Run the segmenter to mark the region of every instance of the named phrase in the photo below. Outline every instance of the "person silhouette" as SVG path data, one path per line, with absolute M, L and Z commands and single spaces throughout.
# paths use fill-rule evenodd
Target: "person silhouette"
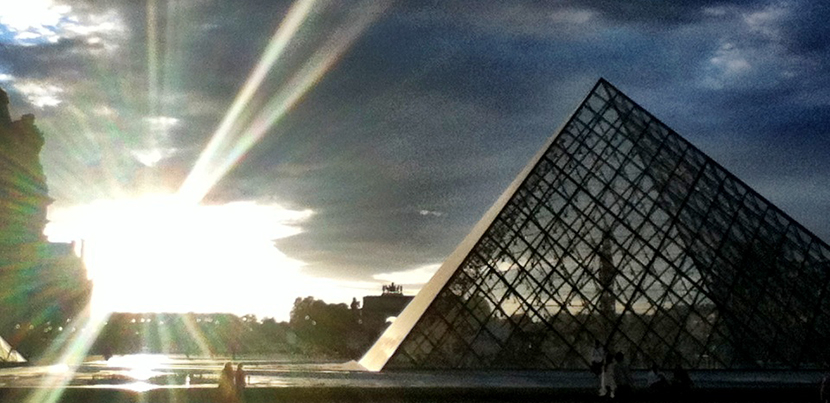
M 243 368 L 243 364 L 239 363 L 236 370 L 235 375 L 235 390 L 238 403 L 244 401 L 244 393 L 246 386 L 246 373 Z
M 692 388 L 693 384 L 691 380 L 687 371 L 679 364 L 675 368 L 672 379 L 670 383 L 673 388 L 678 392 L 684 392 Z
M 220 374 L 218 382 L 219 401 L 225 403 L 234 403 L 236 400 L 236 394 L 234 370 L 233 371 L 232 363 L 226 362 Z
M 617 389 L 617 395 L 623 397 L 627 396 L 631 393 L 632 385 L 632 380 L 629 368 L 625 361 L 625 357 L 623 352 L 617 352 L 614 356 L 614 376 Z
M 608 395 L 611 399 L 615 399 L 616 390 L 617 386 L 615 376 L 615 365 L 614 354 L 609 351 L 606 355 L 600 376 L 601 385 L 600 383 L 599 397 Z
M 601 374 L 606 353 L 605 350 L 599 341 L 600 340 L 595 340 L 593 349 L 590 356 L 590 368 L 593 373 L 597 376 L 601 376 Z
M 661 373 L 657 365 L 653 363 L 651 368 L 647 375 L 647 384 L 650 391 L 659 393 L 664 392 L 668 389 L 669 383 L 665 376 Z

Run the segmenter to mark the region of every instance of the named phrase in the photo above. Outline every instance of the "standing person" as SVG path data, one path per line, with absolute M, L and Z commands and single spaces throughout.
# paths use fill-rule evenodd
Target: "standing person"
M 678 392 L 684 392 L 689 390 L 693 385 L 688 373 L 679 363 L 675 368 L 671 382 L 671 386 Z
M 236 399 L 235 377 L 232 363 L 226 362 L 222 370 L 218 382 L 219 401 L 223 403 L 234 403 Z
M 238 403 L 239 402 L 244 402 L 244 393 L 246 386 L 246 373 L 243 368 L 243 364 L 239 363 L 236 370 L 235 375 L 235 390 Z
M 614 369 L 614 374 L 617 390 L 617 394 L 623 398 L 630 394 L 632 390 L 632 380 L 630 371 L 628 366 L 625 362 L 623 352 L 617 352 L 614 357 L 615 364 Z
M 615 375 L 615 365 L 613 353 L 609 352 L 606 355 L 601 375 L 601 384 L 599 393 L 601 397 L 607 395 L 612 399 L 615 399 L 616 384 Z
M 596 376 L 600 376 L 602 371 L 604 358 L 605 358 L 605 350 L 598 340 L 595 340 L 594 347 L 591 353 L 590 360 L 590 369 Z
M 653 392 L 659 392 L 657 393 L 665 392 L 669 385 L 669 384 L 666 378 L 659 370 L 656 364 L 652 364 L 651 370 L 647 373 L 647 381 L 648 389 Z

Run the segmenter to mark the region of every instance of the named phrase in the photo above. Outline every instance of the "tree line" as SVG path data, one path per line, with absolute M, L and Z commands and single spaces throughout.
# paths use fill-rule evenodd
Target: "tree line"
M 380 329 L 370 329 L 362 324 L 360 308 L 354 304 L 330 304 L 312 297 L 296 298 L 288 322 L 248 315 L 241 316 L 225 313 L 112 313 L 105 322 L 98 324 L 98 334 L 88 353 L 106 358 L 115 355 L 143 353 L 175 354 L 187 357 L 233 357 L 283 355 L 312 359 L 357 359 L 366 351 L 377 336 Z M 54 346 L 70 339 L 72 334 L 81 330 L 73 320 L 43 323 L 37 326 L 25 324 L 28 336 L 11 345 L 28 359 L 40 357 L 50 359 L 43 354 L 56 350 Z

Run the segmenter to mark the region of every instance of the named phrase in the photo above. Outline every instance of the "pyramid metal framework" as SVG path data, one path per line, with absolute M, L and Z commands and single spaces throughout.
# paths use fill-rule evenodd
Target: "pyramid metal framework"
M 421 368 L 585 369 L 596 340 L 610 350 L 623 352 L 632 368 L 681 366 L 692 369 L 829 368 L 830 359 L 830 247 L 602 78 L 558 133 L 554 135 L 404 311 L 359 362 L 367 369 Z

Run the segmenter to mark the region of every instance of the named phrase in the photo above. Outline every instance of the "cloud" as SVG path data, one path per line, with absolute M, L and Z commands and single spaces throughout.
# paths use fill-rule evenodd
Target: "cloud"
M 760 10 L 753 10 L 744 14 L 743 19 L 746 24 L 749 28 L 751 32 L 757 33 L 771 40 L 776 41 L 781 40 L 781 31 L 780 26 L 789 16 L 790 10 L 779 3 L 775 3 L 767 6 Z
M 279 240 L 280 251 L 306 263 L 301 272 L 311 276 L 376 284 L 375 273 L 401 273 L 443 259 L 463 237 L 601 75 L 750 183 L 761 183 L 765 163 L 829 173 L 821 128 L 829 126 L 826 109 L 830 99 L 828 7 L 812 1 L 702 1 L 659 3 L 648 0 L 617 2 L 601 0 L 551 2 L 486 0 L 475 3 L 449 0 L 431 3 L 399 2 L 372 26 L 227 175 L 207 196 L 210 203 L 223 204 L 239 200 L 279 203 L 316 212 L 303 223 L 303 233 Z M 52 196 L 64 204 L 179 187 L 262 52 L 291 2 L 173 2 L 157 10 L 154 36 L 150 33 L 146 4 L 82 2 L 60 15 L 58 26 L 43 25 L 61 39 L 22 47 L 8 30 L 0 32 L 0 68 L 9 83 L 31 82 L 60 89 L 39 100 L 38 124 L 48 139 L 42 154 Z M 302 47 L 291 47 L 250 107 L 261 107 L 303 61 Z M 320 14 L 301 40 L 312 44 L 320 31 L 346 14 Z M 816 192 L 813 204 L 796 200 L 794 205 L 827 205 Z M 30 98 L 11 94 L 13 104 Z M 763 142 L 775 147 L 742 147 Z M 156 70 L 147 62 L 154 55 Z
M 555 127 L 554 118 L 526 119 L 533 112 L 507 107 L 500 111 L 497 99 L 485 99 L 486 82 L 472 94 L 461 96 L 453 88 L 460 81 L 481 79 L 481 76 L 464 77 L 459 73 L 440 69 L 421 79 L 415 79 L 402 87 L 394 84 L 388 93 L 371 94 L 377 79 L 372 73 L 364 76 L 334 75 L 327 78 L 330 84 L 314 93 L 286 119 L 279 143 L 271 143 L 267 137 L 214 191 L 215 200 L 227 200 L 244 195 L 280 195 L 320 213 L 307 223 L 308 233 L 280 243 L 285 250 L 308 263 L 304 270 L 319 276 L 360 276 L 365 278 L 391 267 L 413 267 L 443 257 L 461 240 L 479 214 L 483 213 Z M 355 58 L 347 61 L 343 68 L 360 72 L 379 67 L 370 59 L 363 59 L 360 49 Z M 342 104 L 343 93 L 363 102 Z M 335 111 L 319 115 L 320 110 Z
M 571 9 L 560 9 L 552 12 L 547 16 L 553 23 L 578 24 L 586 24 L 596 17 L 596 13 L 590 10 L 577 8 L 573 8 Z
M 623 34 L 627 30 L 643 30 L 654 34 L 696 25 L 707 18 L 725 13 L 733 6 L 730 1 L 710 0 L 661 3 L 658 7 L 651 0 L 610 1 L 605 0 L 559 1 L 554 2 L 485 0 L 476 2 L 473 8 L 468 2 L 449 0 L 434 4 L 430 7 L 412 6 L 408 15 L 420 24 L 454 25 L 468 31 L 474 31 L 487 36 L 489 40 L 497 40 L 504 36 L 515 36 L 536 39 L 553 40 L 560 44 L 567 42 L 587 43 L 608 34 Z
M 453 24 L 465 30 L 474 31 L 492 38 L 503 35 L 547 38 L 556 37 L 561 40 L 583 40 L 595 33 L 596 24 L 602 24 L 601 12 L 590 5 L 584 6 L 580 3 L 560 2 L 539 2 L 517 1 L 510 2 L 492 1 L 480 1 L 472 8 L 469 3 L 461 1 L 445 1 L 430 7 L 414 7 L 409 16 L 421 24 Z
M 179 119 L 173 117 L 165 116 L 151 116 L 144 119 L 150 124 L 151 129 L 158 131 L 163 131 L 168 129 L 174 126 L 179 123 Z
M 147 138 L 146 142 L 149 148 L 132 150 L 133 155 L 144 165 L 150 167 L 156 166 L 161 160 L 166 159 L 174 155 L 178 150 L 172 147 L 165 147 L 164 145 L 169 143 L 171 132 L 180 123 L 179 119 L 168 116 L 153 116 L 144 118 L 148 126 Z
M 44 42 L 56 42 L 60 38 L 59 27 L 68 17 L 72 7 L 65 5 L 60 5 L 48 0 L 30 0 L 32 1 L 15 2 L 5 5 L 0 12 L 0 24 L 7 34 L 0 37 L 19 45 L 32 45 Z
M 445 213 L 444 212 L 428 210 L 420 210 L 419 213 L 422 216 L 429 216 L 440 217 L 445 215 Z
M 724 43 L 709 60 L 709 73 L 703 78 L 703 85 L 709 88 L 716 89 L 721 89 L 726 85 L 734 81 L 751 72 L 752 67 L 744 51 L 736 48 L 734 44 L 730 43 Z
M 789 1 L 783 2 L 752 4 L 720 8 L 714 15 L 716 20 L 726 25 L 717 30 L 720 44 L 713 53 L 704 69 L 705 74 L 700 83 L 705 87 L 717 90 L 728 88 L 754 88 L 786 85 L 795 78 L 814 75 L 826 56 L 814 54 L 801 45 L 802 42 L 809 42 L 815 34 L 807 34 L 793 27 L 803 25 L 802 20 L 811 20 L 813 14 L 821 14 L 820 10 L 804 5 L 811 3 Z
M 123 32 L 124 26 L 115 12 L 93 13 L 83 7 L 76 9 L 69 5 L 50 0 L 28 0 L 15 2 L 6 5 L 0 9 L 0 41 L 19 46 L 35 46 L 45 44 L 55 43 L 63 39 L 83 38 L 90 44 L 112 47 L 113 43 L 109 39 L 113 36 Z
M 153 148 L 149 149 L 131 150 L 131 154 L 142 164 L 147 167 L 153 167 L 163 160 L 176 154 L 177 150 L 173 148 Z
M 54 84 L 42 81 L 30 80 L 13 81 L 14 88 L 25 96 L 29 103 L 39 108 L 58 106 L 62 101 L 58 96 L 65 91 L 64 89 Z

